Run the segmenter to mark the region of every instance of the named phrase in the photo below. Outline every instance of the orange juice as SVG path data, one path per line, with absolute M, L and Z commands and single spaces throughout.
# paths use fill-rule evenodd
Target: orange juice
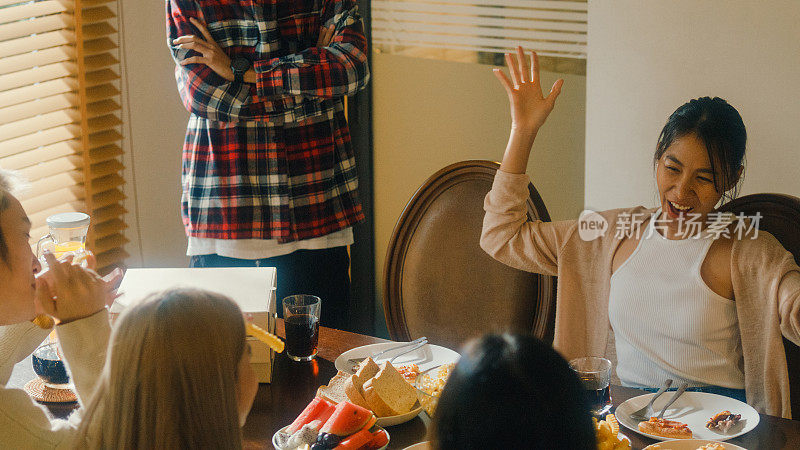
M 85 243 L 77 241 L 69 241 L 55 244 L 55 247 L 53 253 L 56 259 L 60 259 L 68 254 L 77 252 L 80 253 L 85 250 Z

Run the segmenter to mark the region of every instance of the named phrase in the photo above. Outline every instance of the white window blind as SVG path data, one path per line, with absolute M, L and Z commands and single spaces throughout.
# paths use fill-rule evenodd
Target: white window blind
M 47 234 L 46 217 L 57 212 L 78 211 L 89 213 L 92 220 L 87 246 L 96 254 L 100 271 L 105 272 L 118 265 L 128 256 L 125 251 L 123 194 L 120 188 L 124 183 L 120 173 L 124 168 L 121 164 L 118 48 L 116 21 L 116 0 L 0 0 L 0 167 L 16 170 L 31 182 L 31 188 L 23 194 L 21 201 L 33 224 L 31 235 L 34 240 Z
M 502 54 L 513 49 L 518 45 L 534 50 L 541 56 L 555 58 L 585 60 L 587 35 L 587 3 L 583 1 L 494 0 L 372 0 L 372 32 L 373 44 L 378 51 L 387 53 L 424 56 L 437 55 L 445 59 L 454 59 L 447 56 L 481 53 L 488 54 Z

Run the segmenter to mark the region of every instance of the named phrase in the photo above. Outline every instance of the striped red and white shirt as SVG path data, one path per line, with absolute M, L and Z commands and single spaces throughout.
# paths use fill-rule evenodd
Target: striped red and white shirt
M 257 84 L 229 82 L 203 64 L 176 65 L 175 74 L 180 95 L 190 115 L 182 156 L 182 215 L 187 236 L 216 239 L 274 239 L 283 243 L 323 236 L 351 226 L 365 218 L 357 194 L 358 183 L 354 156 L 342 100 L 363 88 L 369 80 L 366 40 L 355 0 L 166 0 L 168 45 L 176 63 L 197 53 L 173 46 L 173 39 L 185 35 L 201 35 L 188 19 L 194 17 L 205 23 L 214 40 L 230 57 L 243 56 L 251 60 L 257 76 Z M 328 47 L 316 47 L 320 29 L 334 24 L 336 33 Z

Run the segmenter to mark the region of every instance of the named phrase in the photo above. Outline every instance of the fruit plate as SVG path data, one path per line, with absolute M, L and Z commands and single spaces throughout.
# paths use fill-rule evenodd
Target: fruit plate
M 670 440 L 648 446 L 643 449 L 646 450 L 652 450 L 656 449 L 661 450 L 695 450 L 700 447 L 711 443 L 715 443 L 723 446 L 725 450 L 746 450 L 739 446 L 725 442 L 699 439 L 679 439 L 677 440 Z
M 391 362 L 396 366 L 400 366 L 410 364 L 416 364 L 421 372 L 440 365 L 455 362 L 459 359 L 460 355 L 456 352 L 448 348 L 431 344 L 427 344 L 416 350 L 400 356 Z M 347 373 L 354 373 L 351 365 L 347 363 L 349 359 L 364 358 L 392 347 L 398 345 L 398 342 L 388 342 L 362 346 L 351 349 L 341 354 L 335 361 L 335 366 L 337 370 Z M 389 360 L 394 356 L 403 351 L 402 349 L 395 352 L 389 352 L 374 361 L 379 365 Z
M 417 417 L 422 410 L 422 406 L 417 402 L 412 410 L 407 413 L 399 415 L 390 416 L 382 417 L 378 417 L 376 424 L 381 427 L 388 427 L 398 425 L 409 421 Z
M 285 447 L 281 447 L 282 436 L 286 436 L 285 430 L 290 426 L 288 425 L 279 430 L 274 434 L 272 439 L 272 443 L 275 449 L 282 450 L 294 450 L 292 449 L 286 449 Z M 383 431 L 386 435 L 389 440 L 390 436 L 386 430 L 379 426 L 377 427 Z M 376 450 L 385 450 L 388 446 L 388 441 L 387 444 Z
M 736 399 L 710 393 L 694 392 L 685 392 L 667 409 L 664 415 L 664 419 L 677 421 L 687 424 L 692 431 L 694 439 L 702 439 L 724 441 L 744 434 L 752 430 L 758 425 L 760 418 L 758 413 L 750 406 Z M 656 394 L 651 393 L 631 398 L 617 407 L 615 414 L 619 424 L 637 433 L 663 442 L 670 439 L 638 431 L 638 422 L 630 417 L 631 413 L 647 405 L 651 397 Z M 713 415 L 725 410 L 741 415 L 740 423 L 735 426 L 725 434 L 704 427 L 706 423 Z M 672 392 L 667 392 L 656 400 L 653 406 L 655 411 L 659 411 L 672 398 Z

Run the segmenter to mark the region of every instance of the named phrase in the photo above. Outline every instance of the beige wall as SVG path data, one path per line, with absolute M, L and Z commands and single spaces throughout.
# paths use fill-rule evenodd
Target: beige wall
M 589 13 L 586 142 L 586 207 L 596 209 L 656 204 L 651 158 L 659 132 L 671 112 L 688 99 L 707 95 L 724 97 L 740 111 L 748 131 L 747 167 L 742 193 L 779 192 L 800 196 L 800 172 L 798 165 L 800 128 L 800 2 L 793 0 L 776 0 L 768 2 L 717 0 L 678 0 L 668 1 L 615 0 L 611 1 L 589 1 Z
M 387 246 L 395 223 L 405 205 L 419 186 L 431 175 L 448 164 L 467 159 L 485 159 L 498 161 L 502 158 L 509 132 L 510 119 L 506 94 L 492 73 L 492 66 L 431 60 L 373 53 L 373 105 L 376 255 L 375 259 L 379 300 L 381 298 L 383 265 Z M 562 93 L 550 118 L 538 136 L 528 172 L 554 220 L 576 218 L 583 205 L 585 76 L 543 73 L 543 84 L 549 87 L 559 76 L 566 79 Z
M 125 234 L 132 241 L 126 248 L 132 256 L 127 263 L 132 266 L 155 267 L 174 267 L 187 266 L 186 241 L 180 217 L 180 155 L 188 114 L 180 102 L 173 74 L 174 65 L 166 45 L 164 2 L 145 2 L 148 5 L 119 1 L 121 29 L 123 39 L 122 62 L 124 78 L 122 86 L 124 110 L 130 114 L 123 129 L 126 171 L 125 193 L 129 197 L 125 207 L 130 211 L 126 219 L 131 227 Z

